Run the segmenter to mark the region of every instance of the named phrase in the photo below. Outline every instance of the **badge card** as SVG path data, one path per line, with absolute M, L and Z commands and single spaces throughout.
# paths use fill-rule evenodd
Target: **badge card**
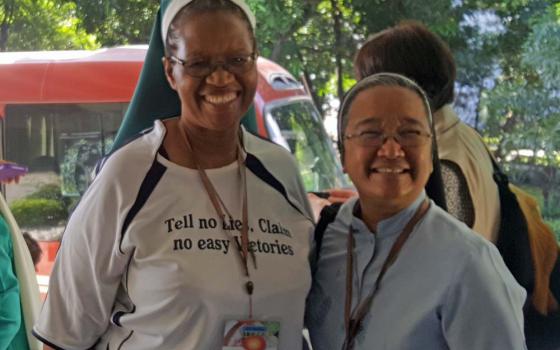
M 233 320 L 226 322 L 224 337 L 223 350 L 277 350 L 278 346 L 280 327 L 279 322 L 269 321 L 247 320 Z

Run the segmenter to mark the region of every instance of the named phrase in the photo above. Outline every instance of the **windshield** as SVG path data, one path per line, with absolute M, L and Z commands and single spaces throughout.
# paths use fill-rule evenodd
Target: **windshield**
M 330 140 L 323 127 L 320 115 L 309 99 L 293 99 L 273 104 L 265 110 L 266 123 L 271 140 L 287 149 L 297 158 L 306 191 L 321 191 L 329 188 L 346 186 L 343 175 Z

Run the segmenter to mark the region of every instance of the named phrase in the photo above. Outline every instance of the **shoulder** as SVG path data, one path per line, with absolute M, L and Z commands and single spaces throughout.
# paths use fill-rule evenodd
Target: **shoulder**
M 297 170 L 297 164 L 291 153 L 283 147 L 274 143 L 269 140 L 262 138 L 247 131 L 244 131 L 244 142 L 247 152 L 252 154 L 261 160 L 266 165 L 280 168 L 284 166 L 289 166 Z
M 254 172 L 259 172 L 265 169 L 273 175 L 285 185 L 290 185 L 294 180 L 300 178 L 293 173 L 299 174 L 298 166 L 293 156 L 283 147 L 245 131 L 244 134 L 244 145 L 248 156 L 247 163 L 249 169 Z
M 153 128 L 147 130 L 132 141 L 119 148 L 100 161 L 98 165 L 92 182 L 82 197 L 80 203 L 75 212 L 80 212 L 80 208 L 85 210 L 84 215 L 91 213 L 92 207 L 96 207 L 101 212 L 108 213 L 104 208 L 113 207 L 124 209 L 130 206 L 135 200 L 142 185 L 146 178 L 150 177 L 150 170 L 156 165 L 165 169 L 161 164 L 156 162 L 157 153 L 165 134 L 165 128 L 162 123 L 158 121 Z
M 499 256 L 499 252 L 494 245 L 479 234 L 475 232 L 466 225 L 436 205 L 432 201 L 430 209 L 421 224 L 421 230 L 422 236 L 428 239 L 431 244 L 447 254 L 454 256 L 458 259 L 461 258 L 468 260 L 472 256 L 484 254 L 489 251 L 493 254 Z
M 154 126 L 141 132 L 123 146 L 112 152 L 101 160 L 96 170 L 99 174 L 109 168 L 111 172 L 127 169 L 127 173 L 131 174 L 130 169 L 134 169 L 151 163 L 156 155 L 160 146 L 163 142 L 166 132 L 164 124 L 159 120 L 154 123 Z
M 455 277 L 450 283 L 464 285 L 469 280 L 480 284 L 491 285 L 502 283 L 510 288 L 522 289 L 511 275 L 495 245 L 440 208 L 433 204 L 422 225 L 422 241 L 429 245 L 431 253 L 443 261 L 452 261 L 454 265 Z
M 248 169 L 259 178 L 285 196 L 288 201 L 293 206 L 310 220 L 313 221 L 313 215 L 307 199 L 307 195 L 301 179 L 298 166 L 293 156 L 284 148 L 269 141 L 256 136 L 244 130 L 243 137 L 244 144 L 247 155 L 246 164 Z
M 90 187 L 129 187 L 137 186 L 144 178 L 152 166 L 155 160 L 166 133 L 165 125 L 158 119 L 153 127 L 145 130 L 139 134 L 133 139 L 104 158 L 98 163 L 93 183 Z

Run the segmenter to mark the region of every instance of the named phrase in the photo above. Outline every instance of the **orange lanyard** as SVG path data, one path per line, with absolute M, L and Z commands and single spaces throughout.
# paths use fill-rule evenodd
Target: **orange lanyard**
M 351 310 L 352 300 L 353 270 L 353 257 L 354 243 L 352 225 L 349 229 L 347 241 L 346 266 L 347 266 L 346 277 L 345 314 L 345 326 L 346 334 L 342 350 L 351 350 L 354 346 L 354 341 L 361 328 L 361 324 L 364 318 L 369 311 L 374 298 L 379 288 L 381 282 L 386 272 L 395 263 L 402 248 L 412 232 L 414 227 L 425 214 L 429 208 L 429 201 L 426 199 L 419 207 L 414 215 L 406 225 L 391 248 L 389 254 L 385 260 L 373 288 L 367 297 L 360 303 L 358 299 L 358 304 L 354 310 Z M 374 254 L 362 272 L 362 282 L 360 288 L 359 295 L 361 295 L 365 275 L 368 269 L 373 262 L 375 256 Z
M 228 231 L 224 229 L 224 232 L 233 246 L 237 246 L 237 252 L 245 275 L 248 279 L 245 285 L 245 291 L 249 298 L 249 319 L 253 319 L 253 307 L 252 296 L 254 289 L 254 284 L 251 278 L 248 266 L 248 258 L 250 254 L 255 269 L 257 268 L 256 259 L 254 252 L 248 249 L 249 244 L 248 233 L 249 229 L 248 224 L 248 201 L 246 173 L 246 167 L 243 158 L 243 151 L 240 140 L 238 140 L 237 149 L 237 161 L 239 168 L 242 185 L 243 200 L 242 205 L 242 223 L 240 231 L 241 235 L 241 243 Z M 188 151 L 192 156 L 202 182 L 212 204 L 217 214 L 221 220 L 222 227 L 226 227 L 225 221 L 226 213 L 231 221 L 233 218 L 208 176 L 206 172 L 200 165 L 189 141 L 187 135 L 187 131 L 179 125 L 181 131 L 181 135 Z

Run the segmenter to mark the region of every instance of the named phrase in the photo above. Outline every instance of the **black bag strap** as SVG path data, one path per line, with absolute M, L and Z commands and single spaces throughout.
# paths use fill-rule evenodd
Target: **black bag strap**
M 508 268 L 516 279 L 527 291 L 529 295 L 533 292 L 535 275 L 529 240 L 527 222 L 514 193 L 510 190 L 508 177 L 503 172 L 488 150 L 494 169 L 494 179 L 499 189 L 501 212 L 500 228 L 497 246 Z M 557 349 L 560 345 L 560 311 L 556 311 L 545 316 L 536 311 L 531 303 L 527 302 L 524 312 L 525 320 L 525 333 L 528 349 Z M 550 290 L 556 299 L 560 301 L 560 254 L 550 275 Z
M 498 188 L 500 204 L 500 225 L 496 245 L 501 254 L 506 265 L 519 284 L 525 288 L 530 295 L 533 291 L 535 274 L 534 269 L 530 246 L 527 221 L 521 209 L 514 193 L 510 190 L 508 177 L 501 169 L 489 150 L 487 149 L 488 154 L 491 160 L 493 167 L 493 178 Z
M 321 210 L 319 219 L 316 226 L 314 231 L 315 253 L 315 263 L 319 261 L 320 254 L 324 233 L 328 225 L 333 222 L 342 204 L 343 203 L 335 203 L 328 206 L 326 206 Z

